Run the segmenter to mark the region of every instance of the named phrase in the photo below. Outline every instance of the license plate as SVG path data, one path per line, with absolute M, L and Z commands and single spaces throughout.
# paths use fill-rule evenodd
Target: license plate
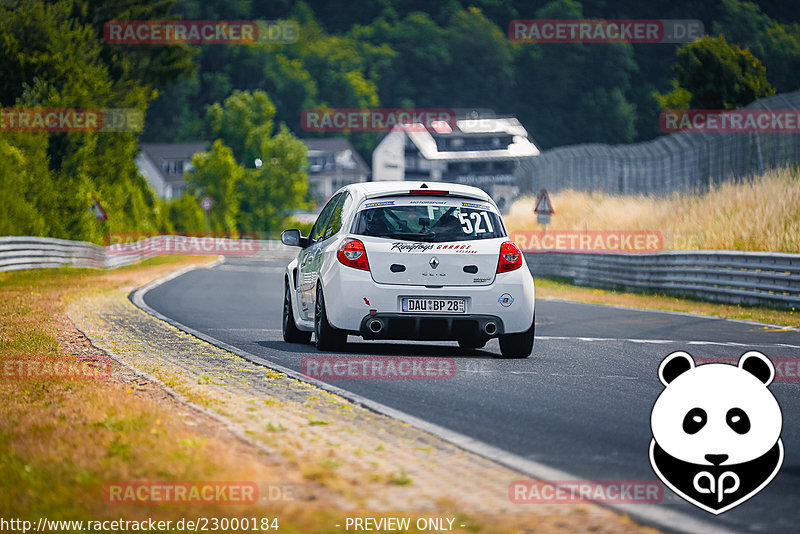
M 465 313 L 465 299 L 437 298 L 402 298 L 402 311 L 410 313 L 428 313 L 451 314 L 461 314 Z

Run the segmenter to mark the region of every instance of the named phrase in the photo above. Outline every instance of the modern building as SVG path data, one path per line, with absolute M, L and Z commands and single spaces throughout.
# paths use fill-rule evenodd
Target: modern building
M 302 140 L 308 148 L 307 155 L 309 166 L 308 172 L 310 197 L 315 200 L 319 209 L 340 187 L 349 184 L 369 181 L 370 176 L 370 168 L 363 159 L 355 150 L 346 138 L 313 138 Z
M 539 149 L 528 137 L 527 132 L 515 117 L 498 117 L 496 118 L 456 119 L 454 127 L 445 122 L 437 122 L 426 128 L 421 125 L 411 125 L 397 128 L 386 135 L 373 152 L 373 181 L 396 180 L 421 180 L 453 182 L 480 187 L 490 194 L 501 209 L 508 207 L 519 192 L 513 173 L 520 162 L 539 155 Z
M 191 171 L 191 157 L 196 153 L 205 151 L 208 146 L 208 142 L 195 142 L 191 143 L 142 143 L 140 152 L 135 161 L 141 173 L 155 189 L 159 197 L 170 199 L 182 196 L 186 184 L 183 175 L 184 171 Z

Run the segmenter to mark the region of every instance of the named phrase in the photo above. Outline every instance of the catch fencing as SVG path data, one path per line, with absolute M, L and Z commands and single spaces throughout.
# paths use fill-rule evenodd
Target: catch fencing
M 800 254 L 706 250 L 672 251 L 650 254 L 529 253 L 524 256 L 535 277 L 546 277 L 566 278 L 576 285 L 661 293 L 699 298 L 706 300 L 746 305 L 762 305 L 779 308 L 800 309 Z
M 726 181 L 746 178 L 762 174 L 769 169 L 796 166 L 800 160 L 800 133 L 674 133 L 647 142 L 625 145 L 584 144 L 545 150 L 540 155 L 521 162 L 514 175 L 522 193 L 533 193 L 543 188 L 551 192 L 567 189 L 604 192 L 614 194 L 651 194 L 662 195 L 677 191 L 703 191 Z M 758 100 L 742 109 L 763 109 L 800 110 L 800 90 Z

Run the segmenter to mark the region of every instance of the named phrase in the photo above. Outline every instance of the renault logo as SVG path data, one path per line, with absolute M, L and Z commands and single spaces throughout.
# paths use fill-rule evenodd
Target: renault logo
M 431 268 L 436 269 L 437 268 L 439 264 L 439 260 L 434 256 L 434 258 L 433 256 L 429 262 L 430 267 L 431 265 Z

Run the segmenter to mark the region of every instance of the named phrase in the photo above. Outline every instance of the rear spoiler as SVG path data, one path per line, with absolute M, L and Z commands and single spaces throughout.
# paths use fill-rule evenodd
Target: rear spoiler
M 490 197 L 485 193 L 481 194 L 462 191 L 449 191 L 446 187 L 439 189 L 432 189 L 429 191 L 425 189 L 408 187 L 407 188 L 384 192 L 375 193 L 366 195 L 364 199 L 369 199 L 396 196 L 433 196 L 449 198 L 461 198 L 493 203 Z

